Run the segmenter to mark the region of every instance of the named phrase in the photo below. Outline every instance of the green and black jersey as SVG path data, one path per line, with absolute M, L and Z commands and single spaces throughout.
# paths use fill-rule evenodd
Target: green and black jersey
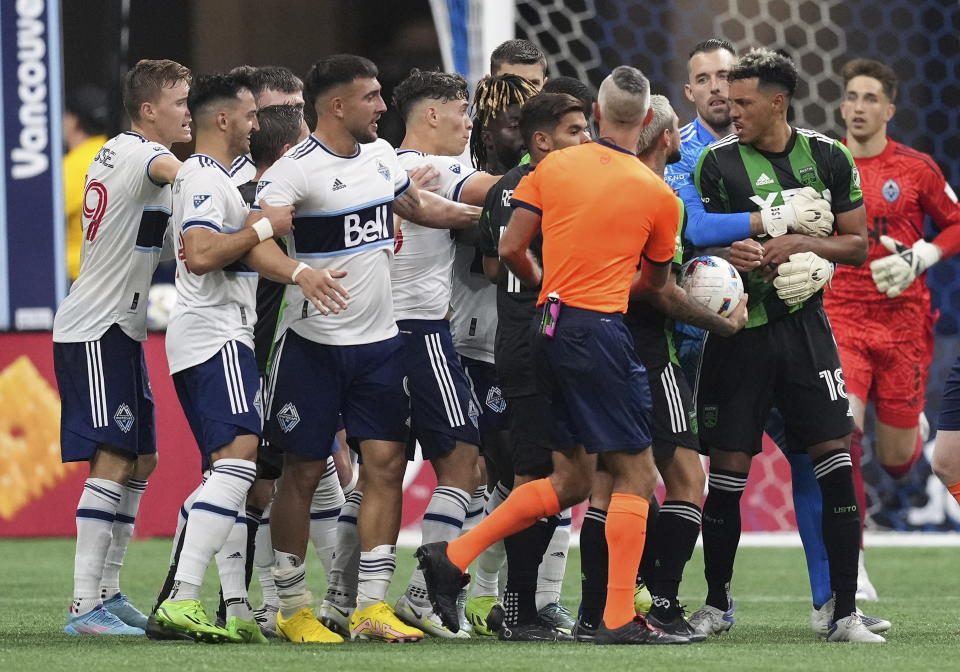
M 497 306 L 498 322 L 495 346 L 495 357 L 499 382 L 504 393 L 510 397 L 535 393 L 534 379 L 531 367 L 530 332 L 540 287 L 526 287 L 509 271 L 505 270 L 497 281 Z M 535 170 L 527 161 L 508 171 L 488 192 L 481 214 L 479 224 L 480 241 L 479 248 L 485 257 L 498 258 L 499 239 L 508 224 L 513 212 L 510 202 L 513 192 L 523 177 Z M 529 246 L 537 259 L 541 260 L 542 236 L 538 233 Z
M 810 186 L 831 202 L 834 215 L 849 211 L 863 205 L 859 174 L 850 152 L 842 143 L 817 132 L 794 128 L 785 150 L 779 153 L 763 152 L 749 145 L 740 144 L 735 134 L 728 136 L 708 146 L 700 156 L 694 174 L 695 183 L 707 212 L 722 213 L 751 212 L 782 204 L 805 186 Z M 756 272 L 743 273 L 745 289 L 749 294 L 749 328 L 767 324 L 801 308 L 803 303 L 789 308 L 778 296 L 772 283 L 766 281 Z M 770 239 L 757 237 L 761 243 Z M 810 300 L 820 300 L 819 293 Z
M 633 336 L 638 357 L 648 369 L 663 367 L 669 362 L 679 365 L 673 339 L 674 321 L 647 301 L 630 301 L 624 321 Z M 678 199 L 680 203 L 680 222 L 677 229 L 675 253 L 673 260 L 673 272 L 678 272 L 684 260 L 684 239 L 683 234 L 687 221 L 686 209 L 682 200 Z

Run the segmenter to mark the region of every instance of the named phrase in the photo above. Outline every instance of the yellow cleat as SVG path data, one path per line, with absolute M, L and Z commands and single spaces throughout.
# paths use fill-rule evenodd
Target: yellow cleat
M 644 616 L 649 612 L 652 606 L 652 596 L 647 586 L 642 581 L 635 587 L 634 600 L 635 612 L 637 615 Z
M 424 632 L 404 623 L 386 602 L 381 601 L 362 609 L 356 609 L 351 616 L 350 623 L 350 633 L 351 639 L 377 640 L 387 642 L 413 642 L 420 641 L 424 636 Z
M 343 643 L 344 639 L 324 626 L 316 617 L 312 608 L 303 607 L 290 619 L 283 618 L 282 612 L 277 614 L 277 620 L 276 631 L 279 638 L 296 643 L 311 643 L 330 644 Z

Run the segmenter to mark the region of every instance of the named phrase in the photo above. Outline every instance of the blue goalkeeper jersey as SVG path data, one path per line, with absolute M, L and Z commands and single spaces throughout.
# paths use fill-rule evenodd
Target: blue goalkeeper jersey
M 698 117 L 691 122 L 685 125 L 680 130 L 680 147 L 681 159 L 677 162 L 666 166 L 665 175 L 665 180 L 672 189 L 679 194 L 681 187 L 688 185 L 693 186 L 693 174 L 699 157 L 705 147 L 717 139 L 701 122 Z M 694 190 L 693 194 L 699 198 Z

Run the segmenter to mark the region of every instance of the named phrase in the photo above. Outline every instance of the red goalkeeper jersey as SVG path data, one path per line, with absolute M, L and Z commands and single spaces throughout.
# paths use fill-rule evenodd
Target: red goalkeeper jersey
M 851 307 L 853 303 L 874 302 L 929 302 L 929 291 L 923 279 L 916 281 L 894 300 L 877 290 L 870 271 L 870 262 L 891 253 L 880 243 L 880 235 L 888 235 L 909 247 L 923 237 L 924 215 L 930 216 L 940 233 L 933 241 L 942 249 L 944 258 L 960 252 L 960 204 L 935 161 L 928 155 L 889 139 L 884 151 L 874 157 L 854 159 L 859 171 L 866 210 L 869 245 L 868 259 L 861 267 L 838 265 L 832 281 L 832 289 L 824 295 L 827 307 Z

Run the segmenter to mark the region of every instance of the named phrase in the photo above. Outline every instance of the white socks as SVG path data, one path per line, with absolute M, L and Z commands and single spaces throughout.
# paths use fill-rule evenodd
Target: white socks
M 88 612 L 101 603 L 100 586 L 106 559 L 112 540 L 112 530 L 117 511 L 123 496 L 123 486 L 110 480 L 95 478 L 87 478 L 76 511 L 77 540 L 75 557 L 73 602 L 70 614 L 78 615 Z
M 238 515 L 234 524 L 221 548 L 215 555 L 227 618 L 235 616 L 244 620 L 250 620 L 252 616 L 247 594 L 245 565 L 246 561 L 247 526 L 245 518 Z
M 539 568 L 536 597 L 536 606 L 538 611 L 542 609 L 549 604 L 559 602 L 569 548 L 572 522 L 572 511 L 568 508 L 559 513 L 560 521 L 554 532 Z
M 360 550 L 357 526 L 357 518 L 363 494 L 360 490 L 354 490 L 346 496 L 337 525 L 337 542 L 328 579 L 328 586 L 325 599 L 341 607 L 353 609 L 356 605 L 356 601 L 359 578 L 358 573 L 359 568 Z
M 212 472 L 202 486 L 190 511 L 184 532 L 184 540 L 173 587 L 169 599 L 175 600 L 198 599 L 199 591 L 206 569 L 216 553 L 224 546 L 236 523 L 238 512 L 243 511 L 247 493 L 256 476 L 256 464 L 251 461 L 236 459 L 221 459 L 214 463 Z
M 279 597 L 273 577 L 273 570 L 275 559 L 270 530 L 270 504 L 262 515 L 261 522 L 256 534 L 254 558 L 254 568 L 260 583 L 262 595 L 263 606 L 279 607 Z
M 470 494 L 460 489 L 447 486 L 436 486 L 422 520 L 422 544 L 444 541 L 450 541 L 457 538 L 460 534 L 471 498 Z M 425 581 L 421 570 L 415 568 L 407 590 L 408 597 L 420 604 L 427 604 L 428 600 Z
M 134 530 L 135 522 L 142 496 L 147 486 L 147 481 L 130 478 L 123 487 L 123 494 L 117 509 L 112 529 L 111 543 L 106 558 L 101 581 L 101 600 L 107 600 L 120 593 L 119 577 L 125 554 Z
M 506 562 L 506 553 L 502 540 L 493 544 L 483 551 L 478 558 L 474 567 L 473 586 L 471 590 L 472 597 L 499 596 L 499 575 Z M 503 484 L 498 482 L 487 500 L 484 515 L 488 515 L 506 499 L 510 492 Z
M 311 502 L 309 535 L 329 583 L 332 564 L 337 542 L 337 522 L 346 499 L 339 483 L 339 478 L 333 460 L 329 457 L 326 470 L 318 485 Z
M 312 595 L 306 588 L 304 559 L 287 552 L 274 550 L 275 560 L 273 571 L 273 577 L 279 596 L 279 603 L 281 615 L 286 619 L 292 618 L 301 608 L 312 606 Z
M 392 545 L 380 545 L 367 552 L 361 552 L 359 564 L 357 607 L 363 609 L 381 601 L 385 601 L 388 590 L 396 567 L 396 547 Z

